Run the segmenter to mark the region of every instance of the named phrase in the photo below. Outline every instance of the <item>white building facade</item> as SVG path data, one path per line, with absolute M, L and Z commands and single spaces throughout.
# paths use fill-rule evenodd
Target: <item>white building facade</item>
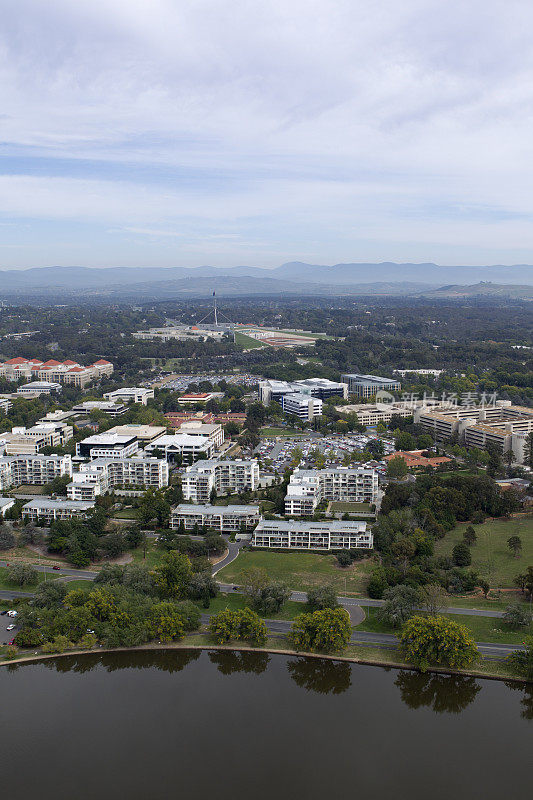
M 373 545 L 373 535 L 364 522 L 343 521 L 339 520 L 322 522 L 299 522 L 292 520 L 261 520 L 255 529 L 252 536 L 251 545 L 258 548 L 297 549 L 325 551 L 340 549 L 354 549 L 358 548 L 371 549 Z

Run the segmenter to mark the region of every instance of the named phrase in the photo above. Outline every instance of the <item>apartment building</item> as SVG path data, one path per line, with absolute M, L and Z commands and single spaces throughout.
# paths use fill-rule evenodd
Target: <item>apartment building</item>
M 373 545 L 373 536 L 366 523 L 340 520 L 321 522 L 302 522 L 291 520 L 261 520 L 252 534 L 251 546 L 260 548 L 299 549 L 326 551 L 340 549 L 351 549 L 360 548 L 371 549 Z
M 287 489 L 285 500 L 285 514 L 295 516 L 307 516 L 312 515 L 319 504 L 324 500 L 331 501 L 376 503 L 378 488 L 378 474 L 374 469 L 363 467 L 352 468 L 340 467 L 322 470 L 304 470 L 296 469 L 292 474 Z
M 181 424 L 177 433 L 192 436 L 204 437 L 209 441 L 213 443 L 216 449 L 220 448 L 224 441 L 224 431 L 221 423 L 214 423 L 208 424 L 198 420 L 190 420 Z
M 40 498 L 36 498 L 26 503 L 22 508 L 22 517 L 25 522 L 44 522 L 47 526 L 55 521 L 76 518 L 85 518 L 90 510 L 94 507 L 95 503 L 90 501 L 55 500 Z
M 146 406 L 149 399 L 154 399 L 154 390 L 150 388 L 136 387 L 131 387 L 114 390 L 116 391 L 104 393 L 104 398 L 112 402 L 120 401 L 124 403 L 138 403 Z
M 128 435 L 124 436 L 114 433 L 103 433 L 90 436 L 76 444 L 76 456 L 93 460 L 97 458 L 127 458 L 135 454 L 138 449 L 138 442 L 137 437 Z
M 447 440 L 456 435 L 468 447 L 477 447 L 483 449 L 494 444 L 503 455 L 511 450 L 517 463 L 523 463 L 525 455 L 524 450 L 527 437 L 533 430 L 533 409 L 513 405 L 508 401 L 497 401 L 494 405 L 473 407 L 463 406 L 414 409 L 414 421 L 421 425 L 439 441 Z
M 230 422 L 234 422 L 242 428 L 246 420 L 246 414 L 237 412 L 223 412 L 211 413 L 203 411 L 193 412 L 195 411 L 183 412 L 169 412 L 164 415 L 168 420 L 170 427 L 179 429 L 182 424 L 187 422 L 196 421 L 202 422 L 206 424 L 211 424 L 216 423 L 224 425 Z
M 73 427 L 59 421 L 59 423 L 39 421 L 33 426 L 29 428 L 21 426 L 12 428 L 12 432 L 13 436 L 17 436 L 28 437 L 40 440 L 44 439 L 44 446 L 61 447 L 67 443 L 73 437 Z
M 321 378 L 312 378 L 292 382 L 273 380 L 268 380 L 260 381 L 258 387 L 259 399 L 264 405 L 268 405 L 273 401 L 281 404 L 282 398 L 287 395 L 297 393 L 303 394 L 323 400 L 331 397 L 338 396 L 346 399 L 348 395 L 348 387 L 346 383 L 340 383 Z
M 195 460 L 210 458 L 215 454 L 216 446 L 213 440 L 206 436 L 185 434 L 180 433 L 176 434 L 168 434 L 161 436 L 144 447 L 146 453 L 160 454 L 164 455 L 165 459 L 170 462 L 174 462 L 181 459 L 181 463 L 192 464 Z
M 72 463 L 70 455 L 57 455 L 27 454 L 29 455 L 7 456 L 0 458 L 0 489 L 4 489 L 24 485 L 44 485 L 49 483 L 57 477 L 72 476 Z
M 200 528 L 205 527 L 221 533 L 234 533 L 243 530 L 252 530 L 262 518 L 258 506 L 250 505 L 239 505 L 217 506 L 206 504 L 197 505 L 181 504 L 171 509 L 170 527 L 177 530 L 182 522 L 186 531 L 192 531 L 196 526 Z
M 80 465 L 80 471 L 72 476 L 72 481 L 67 487 L 67 495 L 70 499 L 79 500 L 93 500 L 98 496 L 117 488 L 125 488 L 146 489 L 152 487 L 158 489 L 168 486 L 169 480 L 169 468 L 166 460 L 150 457 L 134 456 L 130 458 L 98 458 L 86 464 Z
M 12 405 L 11 401 L 7 398 L 0 397 L 0 412 L 6 415 L 6 417 Z
M 282 408 L 285 414 L 289 414 L 296 415 L 301 421 L 308 422 L 322 414 L 323 406 L 322 400 L 310 396 L 306 394 L 298 393 L 285 394 L 281 399 Z
M 101 359 L 88 366 L 83 366 L 71 360 L 60 362 L 54 359 L 44 362 L 38 359 L 28 359 L 17 357 L 0 364 L 0 376 L 12 381 L 17 381 L 22 378 L 35 381 L 44 381 L 72 385 L 83 388 L 88 384 L 105 376 L 110 376 L 113 372 L 113 364 L 107 360 Z
M 182 486 L 184 499 L 197 503 L 207 503 L 214 488 L 219 495 L 230 493 L 238 493 L 249 490 L 253 491 L 258 487 L 259 479 L 259 468 L 257 460 L 248 460 L 240 459 L 228 460 L 201 460 L 188 467 L 182 477 Z
M 372 375 L 365 375 L 353 373 L 341 374 L 341 381 L 347 384 L 349 393 L 364 398 L 373 396 L 379 391 L 385 391 L 391 393 L 397 391 L 401 391 L 401 384 L 398 380 Z
M 15 500 L 11 498 L 0 497 L 0 518 L 3 518 L 8 511 L 15 505 Z

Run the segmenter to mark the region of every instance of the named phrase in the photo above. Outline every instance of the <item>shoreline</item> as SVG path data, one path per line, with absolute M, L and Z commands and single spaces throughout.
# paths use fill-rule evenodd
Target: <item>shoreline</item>
M 132 647 L 108 648 L 101 648 L 89 650 L 72 649 L 62 653 L 36 654 L 0 661 L 0 667 L 18 664 L 33 663 L 51 659 L 63 658 L 71 656 L 152 651 L 185 650 L 210 650 L 242 652 L 270 653 L 276 655 L 283 655 L 351 663 L 378 667 L 454 676 L 473 677 L 482 679 L 516 683 L 527 686 L 533 682 L 519 676 L 488 674 L 475 669 L 463 670 L 435 666 L 424 670 L 400 661 L 388 661 L 370 658 L 324 654 L 308 652 L 299 652 L 286 648 L 280 648 L 270 647 L 260 648 L 237 644 L 221 645 L 215 643 L 195 644 L 184 642 L 165 644 L 149 644 Z

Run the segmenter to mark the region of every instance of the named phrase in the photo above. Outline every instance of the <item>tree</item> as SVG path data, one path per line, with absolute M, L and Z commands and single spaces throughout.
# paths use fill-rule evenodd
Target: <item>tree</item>
M 396 456 L 389 460 L 387 467 L 387 477 L 398 480 L 405 477 L 408 471 L 407 466 L 405 459 L 400 456 Z
M 526 436 L 524 447 L 524 464 L 530 468 L 533 468 L 533 431 Z
M 374 569 L 367 587 L 367 591 L 370 598 L 381 599 L 388 585 L 385 570 L 381 565 L 374 568 Z
M 272 581 L 262 587 L 258 594 L 251 598 L 254 609 L 262 614 L 267 615 L 278 614 L 285 602 L 289 599 L 291 592 L 288 586 L 283 581 Z
M 519 558 L 522 548 L 522 542 L 521 538 L 517 535 L 512 535 L 514 536 L 509 537 L 507 541 L 509 548 L 514 555 L 515 558 Z
M 328 653 L 342 651 L 348 644 L 352 631 L 349 614 L 345 609 L 339 607 L 335 609 L 326 609 L 300 615 L 296 618 L 288 637 L 297 651 L 308 651 L 315 650 Z
M 210 573 L 204 572 L 194 574 L 189 582 L 188 591 L 188 596 L 194 600 L 202 600 L 204 608 L 209 608 L 211 598 L 217 597 L 218 591 L 218 585 L 215 579 Z
M 514 630 L 527 626 L 531 621 L 531 615 L 518 603 L 507 605 L 503 617 L 504 623 L 510 628 Z
M 420 594 L 418 590 L 406 585 L 399 585 L 386 589 L 383 595 L 384 605 L 378 610 L 378 618 L 382 621 L 395 628 L 401 627 L 408 618 L 411 617 L 415 609 L 420 604 Z
M 416 441 L 412 434 L 405 431 L 398 433 L 395 439 L 395 449 L 398 451 L 408 451 L 416 449 Z
M 435 615 L 447 606 L 447 602 L 446 595 L 443 588 L 440 584 L 432 583 L 423 586 L 420 590 L 420 605 L 431 615 Z
M 529 681 L 533 681 L 533 636 L 527 636 L 524 642 L 525 647 L 523 651 L 518 650 L 514 651 L 507 659 L 508 664 L 518 673 Z
M 243 641 L 246 641 L 255 646 L 260 647 L 265 645 L 267 641 L 268 635 L 266 626 L 263 620 L 251 608 L 245 608 L 236 612 L 238 619 L 237 625 L 238 627 L 238 638 Z
M 158 639 L 162 642 L 170 642 L 184 637 L 184 627 L 182 617 L 176 605 L 171 602 L 161 602 L 156 604 L 151 608 L 148 621 L 149 632 L 153 637 Z
M 57 581 L 44 581 L 37 588 L 33 600 L 33 605 L 39 608 L 53 608 L 62 604 L 67 594 L 67 588 L 65 583 Z
M 475 530 L 473 526 L 468 526 L 465 530 L 463 534 L 463 539 L 466 545 L 469 547 L 473 546 L 477 540 L 477 535 Z
M 186 597 L 188 589 L 192 576 L 192 571 L 191 562 L 188 556 L 173 549 L 164 555 L 159 566 L 154 571 L 155 583 L 162 598 L 182 598 Z
M 8 568 L 7 573 L 7 578 L 8 582 L 21 587 L 28 586 L 37 583 L 38 577 L 38 573 L 36 569 L 29 564 L 19 563 L 20 564 L 15 564 Z
M 337 563 L 338 561 L 339 566 L 344 567 L 349 567 L 352 563 L 352 558 L 349 551 L 345 549 L 339 551 L 336 555 Z
M 5 525 L 0 526 L 0 551 L 3 551 L 11 549 L 16 545 L 16 539 L 12 531 Z
M 309 590 L 307 594 L 307 604 L 311 612 L 328 608 L 333 609 L 339 606 L 337 596 L 332 586 L 322 586 Z
M 218 644 L 224 644 L 232 639 L 236 639 L 238 632 L 238 621 L 235 612 L 226 609 L 210 617 L 208 628 L 210 632 Z
M 468 545 L 463 542 L 458 542 L 454 547 L 452 551 L 452 555 L 453 561 L 456 566 L 462 567 L 469 566 L 472 561 L 471 553 Z
M 479 654 L 468 628 L 441 616 L 431 616 L 427 617 L 413 616 L 405 623 L 400 638 L 402 650 L 407 661 L 424 670 L 433 665 L 461 668 L 468 666 L 477 658 Z

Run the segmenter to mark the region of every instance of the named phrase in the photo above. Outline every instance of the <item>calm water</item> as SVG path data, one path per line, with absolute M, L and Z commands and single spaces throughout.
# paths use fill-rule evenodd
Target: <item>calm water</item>
M 34 797 L 46 800 L 132 799 L 155 800 L 162 798 L 256 800 L 334 798 L 408 798 L 414 800 L 529 797 L 531 789 L 533 742 L 533 689 L 516 689 L 499 682 L 434 676 L 341 663 L 261 654 L 172 651 L 76 657 L 0 669 L 0 756 L 3 767 L 1 793 L 6 800 Z

